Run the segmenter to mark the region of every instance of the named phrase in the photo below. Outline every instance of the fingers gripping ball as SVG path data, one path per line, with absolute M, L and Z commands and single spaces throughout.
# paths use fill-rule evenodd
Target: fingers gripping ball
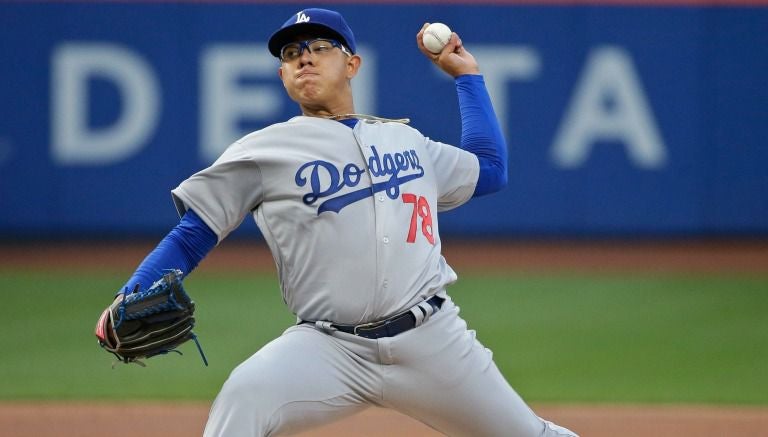
M 446 25 L 442 23 L 432 23 L 423 31 L 422 41 L 425 47 L 431 52 L 436 54 L 441 52 L 444 46 L 449 42 L 452 33 L 450 28 Z
M 195 324 L 194 313 L 196 307 L 182 286 L 183 273 L 179 270 L 170 270 L 164 276 L 145 291 L 138 291 L 138 287 L 131 293 L 119 294 L 114 301 L 102 314 L 97 323 L 95 334 L 101 347 L 115 355 L 121 362 L 142 364 L 139 360 L 170 352 L 179 352 L 176 348 L 189 340 L 194 340 L 205 364 L 208 364 L 196 336 L 192 331 Z

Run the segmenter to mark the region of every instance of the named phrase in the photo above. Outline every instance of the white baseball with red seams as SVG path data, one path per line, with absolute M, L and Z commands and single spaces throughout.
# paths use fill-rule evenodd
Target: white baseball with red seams
M 431 23 L 424 31 L 422 38 L 422 41 L 425 47 L 431 52 L 436 54 L 441 52 L 444 46 L 449 42 L 452 32 L 448 26 L 442 23 Z

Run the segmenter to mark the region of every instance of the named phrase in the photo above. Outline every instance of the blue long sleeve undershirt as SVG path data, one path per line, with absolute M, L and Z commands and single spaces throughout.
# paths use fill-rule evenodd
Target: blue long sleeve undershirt
M 476 155 L 480 165 L 480 172 L 473 196 L 475 197 L 496 192 L 505 187 L 508 181 L 508 170 L 507 165 L 508 159 L 506 143 L 495 115 L 482 75 L 462 75 L 455 78 L 462 124 L 461 148 Z
M 132 276 L 121 290 L 133 291 L 136 284 L 140 284 L 140 290 L 146 290 L 169 269 L 178 269 L 182 271 L 184 276 L 188 275 L 215 246 L 218 240 L 217 236 L 200 218 L 193 210 L 188 210 L 182 218 L 179 224 L 173 228 L 157 246 L 142 262 Z

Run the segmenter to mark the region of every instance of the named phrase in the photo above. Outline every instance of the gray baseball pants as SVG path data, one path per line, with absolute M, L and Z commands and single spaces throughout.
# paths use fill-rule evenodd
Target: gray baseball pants
M 340 332 L 324 332 L 311 325 L 293 326 L 234 369 L 213 404 L 204 433 L 204 437 L 251 437 L 284 435 L 301 431 L 354 414 L 372 405 L 393 409 L 412 417 L 449 436 L 532 436 L 577 436 L 573 432 L 541 419 L 529 408 L 502 376 L 492 359 L 492 353 L 476 340 L 474 333 L 459 316 L 459 308 L 448 298 L 441 309 L 422 325 L 393 337 L 372 340 Z

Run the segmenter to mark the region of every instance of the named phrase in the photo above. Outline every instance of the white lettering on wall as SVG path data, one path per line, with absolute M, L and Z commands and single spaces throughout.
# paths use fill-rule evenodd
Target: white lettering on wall
M 57 47 L 52 54 L 51 99 L 51 143 L 54 162 L 63 165 L 102 165 L 116 162 L 134 154 L 144 146 L 157 125 L 160 103 L 160 91 L 151 68 L 140 56 L 123 46 L 104 43 L 65 43 Z M 88 81 L 92 78 L 97 78 L 111 82 L 118 90 L 122 106 L 119 116 L 113 123 L 105 127 L 93 128 L 88 125 L 90 111 Z
M 665 147 L 630 56 L 623 48 L 612 46 L 604 46 L 593 50 L 590 54 L 564 118 L 557 132 L 552 149 L 552 158 L 557 166 L 565 168 L 577 168 L 585 163 L 595 143 L 602 141 L 619 142 L 625 146 L 629 158 L 636 166 L 646 169 L 656 169 L 664 166 L 667 156 Z
M 123 46 L 114 44 L 68 42 L 55 47 L 51 59 L 51 143 L 54 162 L 61 165 L 108 165 L 131 157 L 146 145 L 160 118 L 161 90 L 152 68 L 142 56 Z M 554 139 L 551 154 L 554 164 L 562 169 L 583 166 L 596 144 L 606 142 L 622 144 L 632 164 L 645 169 L 656 169 L 665 165 L 667 158 L 665 146 L 630 56 L 625 49 L 615 46 L 602 46 L 591 50 Z M 210 163 L 232 142 L 248 133 L 242 122 L 247 121 L 267 125 L 293 110 L 277 74 L 279 62 L 263 50 L 264 44 L 214 44 L 203 50 L 200 58 L 199 153 L 203 162 Z M 498 118 L 503 128 L 510 124 L 508 89 L 510 81 L 530 81 L 539 77 L 541 66 L 540 54 L 529 46 L 481 45 L 472 50 L 480 65 Z M 388 116 L 402 116 L 397 114 L 376 114 L 377 62 L 375 51 L 360 47 L 363 65 L 352 83 L 356 112 Z M 88 125 L 91 114 L 89 83 L 91 79 L 105 80 L 116 87 L 120 98 L 120 110 L 117 119 L 107 126 L 96 127 Z

